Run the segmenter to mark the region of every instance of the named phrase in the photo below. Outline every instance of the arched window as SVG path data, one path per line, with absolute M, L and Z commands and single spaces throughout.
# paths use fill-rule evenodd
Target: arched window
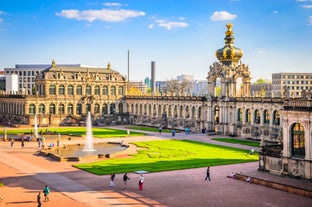
M 94 107 L 94 113 L 100 113 L 100 108 L 99 104 L 95 104 Z
M 158 105 L 158 115 L 161 115 L 161 105 Z
M 115 86 L 111 86 L 111 95 L 116 95 L 116 87 Z
M 249 122 L 250 124 L 251 120 L 251 114 L 250 109 L 247 109 L 245 113 L 245 118 L 246 122 Z
M 258 109 L 257 108 L 254 112 L 254 123 L 256 124 L 260 124 L 260 113 Z
M 29 107 L 29 114 L 35 114 L 36 113 L 36 109 L 35 104 L 30 104 Z
M 116 110 L 115 111 L 116 107 L 114 103 L 113 102 L 110 106 L 110 113 L 113 114 L 117 111 Z
M 190 113 L 189 106 L 186 106 L 185 111 L 185 116 L 186 118 L 190 118 Z
M 201 117 L 201 107 L 199 107 L 198 110 L 198 117 L 196 118 L 200 119 Z
M 69 114 L 73 114 L 73 105 L 72 104 L 68 104 L 67 109 L 67 113 Z
M 86 86 L 86 92 L 85 90 L 86 95 L 91 95 L 91 86 L 89 85 Z
M 67 89 L 67 94 L 69 95 L 73 95 L 74 90 L 73 89 L 73 85 L 69 85 Z
M 291 144 L 292 150 L 291 148 L 292 155 L 293 157 L 297 157 L 304 158 L 305 156 L 305 144 L 304 135 L 305 135 L 304 131 L 304 127 L 299 123 L 296 123 L 292 126 L 291 131 Z
M 60 114 L 64 114 L 65 113 L 64 104 L 59 104 L 58 109 L 58 113 Z
M 76 94 L 78 95 L 82 95 L 82 86 L 80 85 L 79 84 L 76 88 Z
M 108 87 L 107 86 L 103 86 L 102 93 L 102 95 L 108 95 Z
M 238 112 L 237 116 L 238 114 L 237 119 L 238 122 L 242 122 L 243 112 L 242 114 L 242 109 L 239 108 L 238 111 Z
M 56 93 L 56 86 L 53 84 L 52 83 L 49 87 L 49 94 L 51 95 L 55 95 Z
M 278 112 L 277 110 L 273 112 L 273 124 L 276 125 L 280 125 L 280 119 L 279 110 Z
M 108 113 L 108 108 L 107 104 L 103 104 L 102 111 L 102 113 L 103 115 Z
M 91 111 L 91 104 L 86 104 L 86 110 L 87 112 Z
M 269 124 L 270 122 L 270 115 L 268 110 L 264 110 L 263 119 L 264 117 L 264 124 Z
M 195 118 L 195 107 L 192 107 L 191 116 L 191 118 Z
M 118 109 L 120 114 L 123 113 L 123 104 L 121 103 L 118 104 Z
M 58 91 L 59 95 L 64 95 L 65 93 L 65 89 L 64 85 L 59 85 L 59 90 Z
M 94 89 L 94 95 L 100 95 L 100 87 L 99 86 L 95 86 Z
M 39 114 L 44 114 L 45 112 L 45 105 L 44 104 L 40 104 L 39 107 Z
M 123 86 L 119 86 L 118 89 L 118 95 L 123 95 Z
M 82 113 L 82 105 L 81 104 L 77 104 L 76 109 L 76 113 L 77 115 L 81 115 Z
M 49 109 L 49 114 L 55 114 L 56 110 L 55 109 L 55 104 L 50 104 Z

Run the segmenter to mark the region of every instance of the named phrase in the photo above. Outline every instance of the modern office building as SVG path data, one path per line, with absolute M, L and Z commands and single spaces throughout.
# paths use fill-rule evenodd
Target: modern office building
M 273 73 L 272 76 L 272 95 L 275 97 L 282 97 L 286 96 L 291 97 L 301 97 L 302 95 L 301 93 L 304 89 L 305 91 L 312 90 L 312 73 Z M 283 94 L 284 90 L 287 89 L 286 94 Z
M 4 71 L 0 71 L 0 92 L 1 90 L 4 91 L 6 90 L 6 79 L 4 73 Z
M 14 68 L 4 68 L 4 71 L 5 75 L 16 74 L 18 75 L 18 90 L 24 92 L 28 94 L 32 94 L 34 90 L 33 89 L 35 86 L 35 80 L 37 75 L 42 71 L 46 69 L 52 65 L 48 64 L 16 64 Z M 83 67 L 82 65 L 78 64 L 70 64 L 66 65 L 64 64 L 60 64 L 60 66 L 68 66 L 79 67 Z

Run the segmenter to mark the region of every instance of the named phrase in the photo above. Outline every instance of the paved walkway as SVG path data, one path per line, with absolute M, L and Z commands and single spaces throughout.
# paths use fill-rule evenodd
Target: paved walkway
M 303 207 L 308 206 L 312 203 L 312 199 L 253 184 L 247 184 L 243 182 L 227 178 L 231 171 L 258 176 L 265 176 L 271 179 L 278 180 L 296 185 L 302 185 L 306 187 L 312 187 L 311 182 L 303 180 L 299 180 L 280 177 L 257 171 L 258 162 L 233 165 L 221 166 L 211 168 L 211 175 L 212 181 L 204 181 L 205 172 L 206 168 L 202 168 L 146 174 L 145 177 L 144 191 L 138 191 L 138 185 L 139 175 L 133 173 L 129 173 L 130 180 L 126 191 L 123 190 L 122 175 L 118 174 L 116 177 L 116 187 L 112 190 L 108 189 L 109 176 L 96 176 L 86 172 L 77 169 L 71 166 L 74 163 L 62 162 L 56 162 L 45 157 L 37 156 L 36 142 L 26 143 L 24 150 L 17 146 L 11 149 L 8 142 L 0 141 L 0 182 L 4 183 L 6 187 L 0 188 L 0 195 L 5 198 L 0 204 L 0 206 L 21 206 L 26 207 L 35 206 L 35 201 L 37 192 L 42 190 L 47 183 L 52 189 L 51 197 L 51 201 L 42 203 L 44 207 L 53 206 L 75 206 L 79 207 L 90 206 L 129 206 L 134 207 L 147 206 L 151 207 L 164 206 L 182 207 L 187 206 L 267 206 L 269 207 L 292 206 Z M 171 138 L 171 134 L 162 133 L 161 135 L 152 132 L 151 136 L 131 138 L 127 138 L 126 142 L 130 142 L 136 140 L 145 140 Z M 192 135 L 187 135 L 177 134 L 176 139 L 189 139 L 208 142 L 213 142 L 209 137 L 200 134 Z

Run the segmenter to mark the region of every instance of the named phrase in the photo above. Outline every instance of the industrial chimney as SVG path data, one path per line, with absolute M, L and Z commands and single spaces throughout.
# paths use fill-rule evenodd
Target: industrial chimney
M 152 61 L 151 64 L 151 91 L 153 95 L 156 91 L 156 87 L 155 74 L 155 61 Z

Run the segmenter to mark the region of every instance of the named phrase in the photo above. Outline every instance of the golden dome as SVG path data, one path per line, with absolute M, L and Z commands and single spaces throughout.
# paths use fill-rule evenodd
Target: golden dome
M 233 25 L 230 23 L 226 24 L 227 30 L 225 33 L 226 35 L 224 39 L 225 41 L 225 46 L 222 48 L 217 50 L 216 52 L 216 56 L 217 58 L 222 64 L 227 65 L 235 64 L 236 65 L 243 55 L 243 50 L 239 48 L 234 47 L 234 40 L 232 28 Z

